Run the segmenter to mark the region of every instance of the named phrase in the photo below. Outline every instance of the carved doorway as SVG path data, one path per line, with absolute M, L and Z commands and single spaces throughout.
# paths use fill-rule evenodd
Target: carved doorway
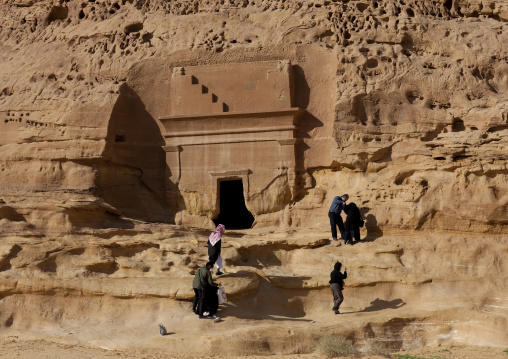
M 243 186 L 243 182 L 240 178 L 233 180 L 224 180 L 219 183 L 219 201 L 220 213 L 214 221 L 217 226 L 220 223 L 224 225 L 227 229 L 250 229 L 254 221 L 254 216 L 248 211 L 245 202 Z

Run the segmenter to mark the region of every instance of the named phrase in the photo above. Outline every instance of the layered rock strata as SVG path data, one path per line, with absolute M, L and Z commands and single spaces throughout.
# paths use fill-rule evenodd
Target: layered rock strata
M 0 30 L 2 68 L 0 72 L 1 213 L 3 230 L 22 232 L 34 228 L 70 232 L 83 227 L 132 227 L 132 219 L 209 226 L 219 210 L 216 192 L 210 191 L 202 198 L 192 200 L 195 189 L 171 181 L 164 148 L 166 135 L 159 119 L 171 113 L 171 74 L 175 67 L 238 64 L 254 64 L 260 61 L 289 61 L 293 75 L 294 95 L 291 105 L 306 110 L 294 137 L 299 141 L 295 151 L 296 165 L 294 174 L 283 162 L 273 172 L 273 181 L 259 182 L 262 189 L 244 190 L 247 208 L 255 215 L 255 226 L 280 225 L 300 226 L 325 225 L 322 214 L 335 194 L 347 191 L 362 208 L 370 228 L 445 229 L 456 231 L 501 231 L 507 222 L 506 172 L 507 84 L 506 24 L 508 9 L 503 1 L 207 1 L 119 1 L 90 2 L 4 1 L 1 6 L 2 23 Z M 224 69 L 224 76 L 235 77 Z
M 207 260 L 207 233 L 159 226 L 139 228 L 141 233 L 62 237 L 54 240 L 42 239 L 3 238 L 0 250 L 0 320 L 3 336 L 17 336 L 21 340 L 43 339 L 67 344 L 98 347 L 111 350 L 162 349 L 173 355 L 202 355 L 212 349 L 215 354 L 232 355 L 311 353 L 314 349 L 313 342 L 326 331 L 347 338 L 366 351 L 375 346 L 391 351 L 431 346 L 477 345 L 504 348 L 507 341 L 507 279 L 506 256 L 508 245 L 506 238 L 446 235 L 368 237 L 361 243 L 351 246 L 337 246 L 337 242 L 329 243 L 324 233 L 316 232 L 289 233 L 268 231 L 252 233 L 242 232 L 231 233 L 223 238 L 224 275 L 215 278 L 226 288 L 229 301 L 219 308 L 223 323 L 199 320 L 191 310 L 192 282 L 195 271 Z M 332 296 L 328 285 L 329 274 L 336 260 L 343 262 L 348 272 L 340 317 L 331 312 Z M 166 338 L 159 335 L 157 323 L 163 323 L 172 334 Z
M 91 345 L 109 349 L 149 347 L 200 355 L 214 348 L 226 355 L 310 353 L 314 339 L 325 331 L 347 337 L 363 348 L 379 342 L 391 350 L 421 346 L 467 344 L 506 347 L 506 244 L 507 206 L 508 73 L 507 34 L 508 7 L 504 1 L 445 0 L 439 1 L 298 1 L 294 0 L 66 1 L 1 0 L 0 17 L 0 327 L 25 339 L 50 338 L 64 343 Z M 232 301 L 221 309 L 229 327 L 215 336 L 210 323 L 196 324 L 190 306 L 192 274 L 207 260 L 205 241 L 221 208 L 220 182 L 242 180 L 245 209 L 254 216 L 253 230 L 227 232 L 223 253 L 228 267 L 222 280 Z M 362 243 L 349 248 L 328 242 L 327 209 L 334 196 L 348 192 L 367 220 Z M 351 316 L 331 317 L 328 275 L 335 260 L 342 260 L 350 271 L 344 308 Z M 163 321 L 179 340 L 153 339 L 150 328 Z M 184 75 L 199 89 L 182 100 L 177 85 Z M 196 135 L 207 141 L 203 149 L 196 151 Z M 205 105 L 195 99 L 207 97 Z

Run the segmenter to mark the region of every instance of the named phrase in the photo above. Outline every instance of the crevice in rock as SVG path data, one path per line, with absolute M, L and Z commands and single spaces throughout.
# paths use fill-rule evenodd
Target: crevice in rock
M 106 274 L 111 275 L 118 271 L 119 267 L 117 263 L 115 262 L 105 262 L 103 263 L 98 263 L 86 266 L 86 269 L 93 273 Z
M 14 257 L 15 259 L 21 250 L 22 251 L 21 247 L 17 245 L 13 245 L 8 255 L 1 261 L 0 262 L 0 272 L 8 270 L 12 268 L 11 261 Z
M 67 7 L 61 6 L 53 6 L 50 11 L 50 12 L 47 17 L 46 21 L 48 25 L 57 20 L 64 20 L 67 18 L 69 10 Z

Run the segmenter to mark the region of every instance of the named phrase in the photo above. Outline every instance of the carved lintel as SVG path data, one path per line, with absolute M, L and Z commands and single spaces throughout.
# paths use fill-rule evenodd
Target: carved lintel
M 212 186 L 212 190 L 215 196 L 217 196 L 218 190 L 218 185 L 220 180 L 236 178 L 241 178 L 243 182 L 244 188 L 244 192 L 245 200 L 249 201 L 250 197 L 250 186 L 249 175 L 253 173 L 249 168 L 244 170 L 236 170 L 220 172 L 209 172 L 211 178 Z
M 247 169 L 245 170 L 226 171 L 222 172 L 210 172 L 209 174 L 213 177 L 226 177 L 243 176 L 247 176 L 253 172 L 249 169 Z
M 297 139 L 285 139 L 283 140 L 278 140 L 279 145 L 283 146 L 294 145 L 297 143 Z
M 167 152 L 181 152 L 182 149 L 181 146 L 177 145 L 175 146 L 163 146 L 164 151 Z

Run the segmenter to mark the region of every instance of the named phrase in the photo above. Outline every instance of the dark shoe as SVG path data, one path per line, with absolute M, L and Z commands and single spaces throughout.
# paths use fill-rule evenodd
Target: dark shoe
M 201 315 L 199 315 L 199 319 L 205 319 L 208 317 Z
M 335 314 L 339 314 L 341 313 L 337 310 L 335 309 L 331 309 L 333 310 Z
M 222 275 L 223 273 L 219 270 L 217 270 L 216 275 Z
M 332 239 L 333 241 L 337 241 L 338 240 L 337 237 L 332 237 Z

